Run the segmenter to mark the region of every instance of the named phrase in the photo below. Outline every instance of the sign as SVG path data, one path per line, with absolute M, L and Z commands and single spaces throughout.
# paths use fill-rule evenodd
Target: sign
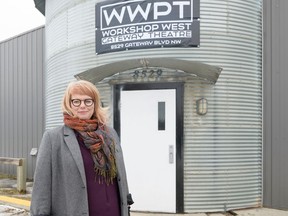
M 96 4 L 96 53 L 99 54 L 110 52 L 133 49 L 140 49 L 162 47 L 199 47 L 200 41 L 199 31 L 200 33 L 199 13 L 200 5 L 199 0 L 167 0 L 163 1 L 145 0 L 132 0 L 128 1 L 122 0 L 103 1 Z

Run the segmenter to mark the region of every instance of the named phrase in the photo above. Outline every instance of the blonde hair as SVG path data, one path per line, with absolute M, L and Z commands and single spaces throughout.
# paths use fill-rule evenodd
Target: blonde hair
M 73 114 L 71 106 L 71 95 L 74 94 L 81 94 L 90 96 L 94 101 L 94 112 L 92 118 L 93 119 L 97 119 L 99 123 L 107 124 L 107 109 L 105 109 L 101 106 L 100 95 L 98 90 L 95 85 L 90 82 L 83 80 L 79 80 L 77 81 L 73 81 L 69 83 L 64 94 L 64 96 L 62 102 L 62 109 L 63 113 L 66 113 L 73 117 L 77 117 Z

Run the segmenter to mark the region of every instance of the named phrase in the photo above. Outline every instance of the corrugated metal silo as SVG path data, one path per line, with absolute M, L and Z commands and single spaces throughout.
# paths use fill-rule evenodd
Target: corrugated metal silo
M 224 68 L 215 86 L 200 79 L 190 78 L 185 79 L 184 108 L 184 212 L 197 212 L 220 211 L 232 209 L 260 206 L 262 202 L 262 0 L 249 0 L 245 1 L 231 0 L 226 1 L 218 0 L 200 0 L 200 48 L 160 48 L 132 50 L 96 55 L 95 48 L 95 4 L 101 1 L 93 0 L 88 1 L 50 0 L 46 2 L 46 30 L 47 52 L 46 56 L 47 68 L 46 128 L 51 128 L 62 123 L 60 107 L 60 101 L 67 83 L 72 80 L 74 75 L 98 66 L 129 59 L 154 58 L 176 58 L 201 62 Z M 196 100 L 203 97 L 207 99 L 209 111 L 207 115 L 201 116 L 196 113 Z M 110 92 L 108 87 L 104 85 L 105 92 Z M 104 97 L 110 97 L 110 93 L 106 93 Z

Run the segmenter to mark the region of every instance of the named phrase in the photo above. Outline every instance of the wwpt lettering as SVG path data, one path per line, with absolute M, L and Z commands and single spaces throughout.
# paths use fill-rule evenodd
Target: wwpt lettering
M 129 1 L 129 4 L 126 2 L 117 3 L 100 6 L 101 26 L 103 28 L 115 27 L 123 25 L 127 25 L 141 22 L 142 24 L 146 22 L 147 23 L 161 21 L 159 22 L 168 21 L 188 21 L 193 19 L 193 0 L 185 0 L 181 1 L 171 0 L 155 2 L 152 0 L 148 1 L 140 0 L 138 1 Z

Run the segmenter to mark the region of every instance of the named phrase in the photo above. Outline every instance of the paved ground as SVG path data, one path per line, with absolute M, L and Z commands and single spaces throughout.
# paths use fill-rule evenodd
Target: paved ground
M 173 214 L 173 216 L 237 216 L 288 216 L 288 211 L 277 210 L 273 209 L 265 208 L 252 208 L 254 209 L 237 210 L 233 211 L 233 214 L 227 213 L 208 213 L 182 214 Z M 20 205 L 17 201 L 17 199 L 11 200 L 8 196 L 6 201 L 5 198 L 0 196 L 0 216 L 28 216 L 30 215 L 28 210 L 29 208 L 29 202 L 24 204 L 20 202 Z M 133 212 L 132 211 L 131 216 L 171 216 L 171 214 L 144 213 Z
M 173 214 L 173 216 L 235 216 L 233 215 L 241 216 L 288 216 L 288 211 L 283 211 L 271 209 L 263 208 L 257 208 L 253 209 L 249 209 L 245 210 L 233 211 L 237 214 L 231 215 L 233 214 L 226 213 L 228 214 L 222 213 L 209 213 L 189 214 Z M 28 211 L 24 209 L 18 207 L 18 208 L 13 207 L 9 205 L 0 204 L 0 215 L 3 216 L 28 216 L 30 215 Z M 171 214 L 165 214 L 145 213 L 137 213 L 133 212 L 132 211 L 131 216 L 171 216 Z
M 28 199 L 31 197 L 32 183 L 27 182 L 27 194 L 25 195 L 13 194 L 12 196 L 0 195 L 0 216 L 29 216 L 29 210 L 30 202 Z M 226 213 L 209 213 L 187 214 L 166 214 L 148 213 L 144 213 L 132 212 L 130 216 L 189 216 L 245 216 L 288 216 L 288 211 L 283 211 L 274 209 L 264 208 L 253 208 L 251 209 L 239 210 L 235 210 L 232 212 L 230 212 L 234 214 Z M 16 187 L 16 180 L 4 179 L 0 179 L 0 187 L 1 191 L 6 190 L 10 190 Z

